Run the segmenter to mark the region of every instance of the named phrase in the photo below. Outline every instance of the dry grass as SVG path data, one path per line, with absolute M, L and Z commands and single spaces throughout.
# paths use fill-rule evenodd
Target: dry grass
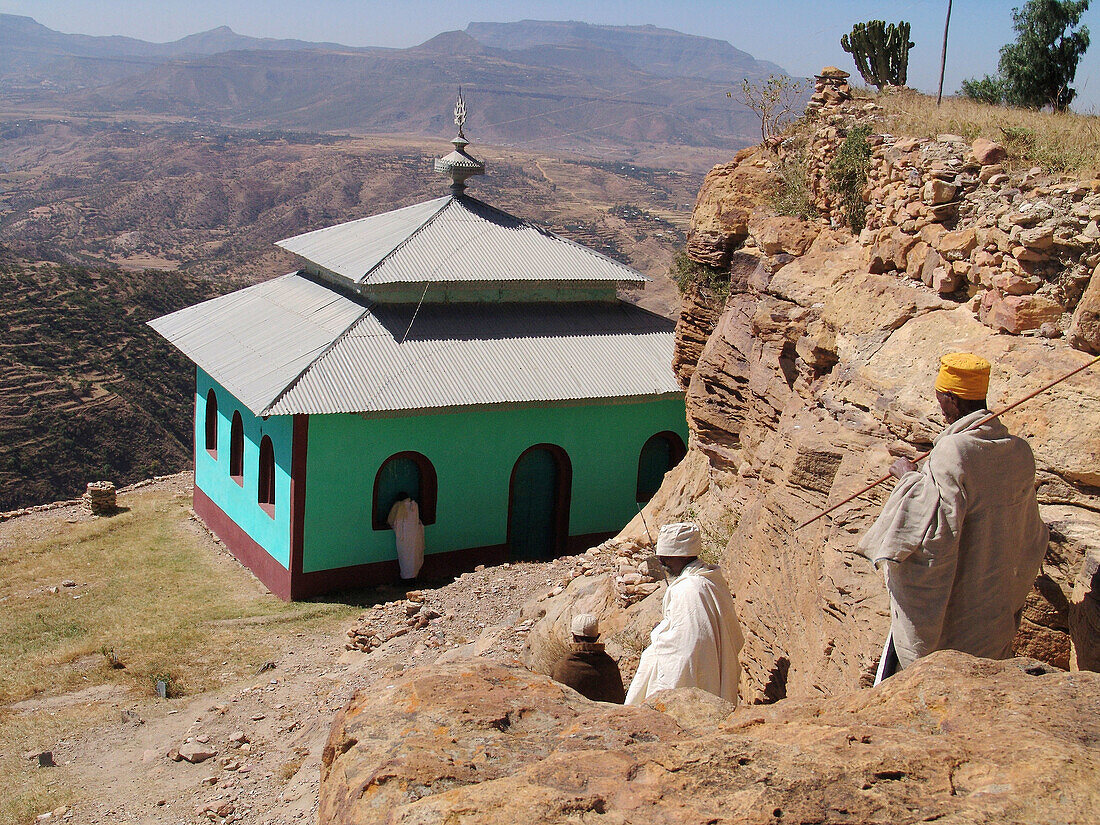
M 981 136 L 1004 145 L 1009 154 L 1009 168 L 1027 168 L 1038 166 L 1051 173 L 1084 178 L 1100 177 L 1100 118 L 1094 115 L 1059 114 L 984 104 L 959 97 L 945 97 L 938 108 L 934 97 L 907 90 L 899 92 L 882 92 L 872 98 L 886 110 L 886 131 L 896 135 L 931 137 L 945 133 L 957 134 L 971 140 Z
M 133 492 L 120 500 L 130 510 L 108 519 L 68 524 L 61 515 L 46 524 L 48 535 L 34 539 L 21 534 L 15 521 L 0 526 L 0 786 L 0 825 L 15 825 L 66 802 L 72 792 L 65 767 L 40 770 L 22 757 L 26 751 L 53 749 L 59 741 L 104 723 L 102 705 L 74 702 L 49 703 L 45 700 L 104 685 L 153 702 L 155 676 L 168 674 L 176 691 L 191 695 L 254 674 L 260 665 L 274 657 L 282 638 L 304 631 L 337 630 L 357 612 L 357 606 L 338 603 L 284 603 L 267 593 L 246 570 L 215 548 L 210 539 L 188 516 L 189 495 L 148 488 Z M 125 668 L 113 669 L 103 651 L 113 650 Z M 79 586 L 48 592 L 63 579 L 74 579 Z

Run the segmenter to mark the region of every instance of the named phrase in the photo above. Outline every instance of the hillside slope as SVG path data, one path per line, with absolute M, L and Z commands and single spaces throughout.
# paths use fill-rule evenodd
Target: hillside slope
M 87 481 L 105 478 L 123 484 L 188 466 L 192 449 L 193 366 L 144 325 L 147 320 L 217 294 L 217 288 L 209 282 L 158 271 L 132 272 L 25 264 L 9 260 L 0 264 L 0 314 L 7 326 L 0 347 L 0 511 L 81 494 Z

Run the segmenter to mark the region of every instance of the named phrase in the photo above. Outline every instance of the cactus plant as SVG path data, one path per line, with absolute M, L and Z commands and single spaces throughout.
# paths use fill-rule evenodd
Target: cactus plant
M 905 86 L 909 51 L 915 44 L 909 41 L 910 24 L 904 21 L 887 26 L 883 20 L 873 20 L 866 23 L 858 23 L 854 25 L 851 33 L 841 37 L 841 47 L 851 54 L 864 81 L 880 89 L 885 85 Z

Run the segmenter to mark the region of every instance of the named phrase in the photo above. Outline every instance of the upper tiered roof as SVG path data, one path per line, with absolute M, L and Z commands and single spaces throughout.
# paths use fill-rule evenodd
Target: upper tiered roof
M 471 197 L 453 193 L 445 197 L 296 236 L 276 243 L 282 248 L 306 259 L 306 269 L 322 275 L 332 274 L 362 286 L 409 283 L 471 284 L 482 283 L 569 283 L 594 282 L 635 285 L 648 281 L 642 274 L 603 255 Z

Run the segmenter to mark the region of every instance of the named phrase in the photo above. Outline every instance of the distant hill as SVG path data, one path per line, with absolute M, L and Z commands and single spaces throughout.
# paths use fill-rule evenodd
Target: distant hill
M 716 149 L 715 160 L 754 140 L 759 127 L 755 114 L 725 95 L 745 77 L 760 78 L 783 70 L 718 40 L 650 27 L 618 27 L 533 21 L 506 24 L 474 23 L 464 32 L 447 32 L 409 49 L 353 48 L 327 43 L 249 38 L 223 27 L 162 45 L 126 38 L 61 34 L 24 17 L 0 16 L 0 101 L 16 106 L 48 108 L 51 113 L 155 115 L 253 127 L 339 132 L 445 135 L 452 129 L 449 113 L 457 87 L 462 84 L 470 104 L 470 129 L 478 141 L 633 159 L 636 150 L 678 146 Z
M 154 43 L 123 36 L 93 36 L 63 33 L 51 29 L 26 16 L 0 14 L 0 84 L 6 91 L 5 98 L 16 94 L 21 99 L 35 99 L 38 95 L 71 91 L 101 85 L 141 74 L 169 60 L 202 56 L 237 50 L 291 51 L 309 49 L 346 48 L 332 43 L 315 43 L 299 40 L 250 37 L 238 34 L 226 26 L 191 35 L 169 43 Z
M 617 53 L 639 69 L 660 77 L 695 77 L 728 84 L 738 82 L 744 77 L 752 79 L 786 72 L 775 64 L 760 60 L 722 40 L 683 34 L 673 30 L 651 26 L 603 26 L 574 21 L 567 22 L 526 20 L 513 23 L 473 22 L 464 31 L 480 43 L 501 49 L 516 50 L 548 45 L 594 46 Z

